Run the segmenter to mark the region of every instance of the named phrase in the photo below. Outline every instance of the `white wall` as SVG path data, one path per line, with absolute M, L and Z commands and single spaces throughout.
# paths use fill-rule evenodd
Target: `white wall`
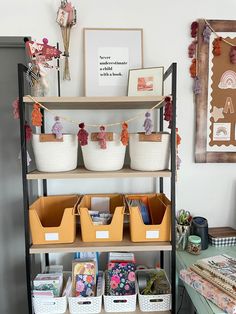
M 62 95 L 83 95 L 83 58 L 82 31 L 83 27 L 126 28 L 144 28 L 144 67 L 162 65 L 167 66 L 175 60 L 178 64 L 178 125 L 182 140 L 180 148 L 180 154 L 182 161 L 182 165 L 178 175 L 177 190 L 177 209 L 184 208 L 190 210 L 193 214 L 205 216 L 209 221 L 209 226 L 219 226 L 228 225 L 235 226 L 236 221 L 234 192 L 236 188 L 236 166 L 232 164 L 194 164 L 194 148 L 195 114 L 191 87 L 192 81 L 189 75 L 189 69 L 190 61 L 187 55 L 187 48 L 191 40 L 189 33 L 189 28 L 192 21 L 198 18 L 217 19 L 235 19 L 236 4 L 234 0 L 223 1 L 205 0 L 192 1 L 188 0 L 148 0 L 144 1 L 136 0 L 121 0 L 117 1 L 111 0 L 82 0 L 73 2 L 78 10 L 78 25 L 72 29 L 71 44 L 71 55 L 70 59 L 72 82 L 62 82 Z M 44 37 L 48 37 L 51 44 L 62 40 L 59 28 L 55 21 L 56 11 L 60 1 L 50 0 L 33 1 L 29 0 L 10 0 L 1 4 L 2 12 L 1 21 L 0 36 L 11 36 L 30 35 L 39 41 Z M 94 118 L 91 112 L 86 118 L 86 122 L 91 122 Z M 102 182 L 95 181 L 91 189 L 95 190 Z M 52 183 L 51 191 L 56 192 L 55 186 L 62 183 Z M 122 185 L 125 187 L 131 183 L 124 178 Z M 104 111 L 102 119 L 110 119 Z M 113 183 L 112 189 L 118 189 L 117 183 Z M 55 86 L 51 93 L 56 93 Z M 151 185 L 144 189 L 149 190 Z

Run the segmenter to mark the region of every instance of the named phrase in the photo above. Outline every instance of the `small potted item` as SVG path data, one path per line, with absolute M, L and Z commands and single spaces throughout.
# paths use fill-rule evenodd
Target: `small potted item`
M 188 238 L 190 234 L 190 230 L 192 219 L 192 215 L 191 217 L 190 212 L 183 209 L 179 211 L 178 212 L 176 219 L 177 220 L 176 227 L 176 245 L 177 249 L 184 250 L 186 249 L 187 241 L 188 243 Z
M 170 134 L 167 132 L 162 132 L 152 133 L 152 123 L 150 117 L 150 112 L 146 112 L 146 118 L 144 124 L 145 133 L 138 133 L 130 134 L 130 145 L 129 149 L 131 162 L 131 168 L 135 170 L 144 171 L 156 171 L 161 170 L 168 169 L 169 164 L 170 152 Z
M 115 171 L 119 170 L 123 167 L 124 163 L 125 153 L 126 149 L 126 145 L 121 142 L 119 134 L 110 132 L 105 132 L 105 127 L 103 126 L 100 127 L 100 132 L 96 133 L 87 134 L 87 139 L 85 142 L 85 137 L 81 131 L 81 130 L 85 131 L 83 122 L 79 126 L 81 129 L 78 134 L 79 141 L 81 146 L 85 168 L 92 171 Z

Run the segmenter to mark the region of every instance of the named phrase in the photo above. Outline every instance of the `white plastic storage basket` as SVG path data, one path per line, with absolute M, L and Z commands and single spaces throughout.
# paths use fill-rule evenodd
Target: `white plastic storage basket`
M 93 297 L 68 297 L 69 307 L 69 311 L 71 314 L 90 313 L 99 313 L 101 312 L 102 304 L 102 296 L 104 292 L 104 277 L 103 280 L 103 285 L 101 290 L 101 294 L 97 296 Z
M 120 135 L 113 132 L 113 141 L 106 141 L 107 147 L 106 149 L 101 149 L 98 141 L 91 141 L 91 133 L 89 136 L 88 145 L 82 146 L 82 151 L 84 163 L 85 167 L 89 170 L 94 171 L 114 171 L 119 170 L 123 167 L 125 155 L 126 147 L 120 140 Z
M 66 312 L 67 306 L 67 297 L 65 296 L 61 297 L 50 298 L 38 297 L 33 297 L 33 303 L 34 313 L 37 314 L 63 314 Z
M 149 141 L 148 136 L 146 136 L 146 140 L 140 140 L 140 134 L 136 133 L 137 134 L 130 134 L 129 148 L 131 163 L 131 168 L 135 170 L 144 171 L 154 171 L 167 169 L 169 164 L 170 152 L 170 133 L 157 133 L 159 140 L 157 141 Z
M 33 134 L 32 143 L 35 159 L 36 164 L 36 168 L 40 171 L 47 172 L 54 172 L 69 171 L 75 169 L 77 166 L 78 146 L 78 142 L 76 134 L 63 134 L 63 142 L 51 142 L 47 141 L 41 142 L 39 134 Z
M 141 295 L 139 289 L 138 290 L 138 297 L 140 310 L 143 312 L 150 312 L 163 311 L 167 311 L 171 310 L 171 294 L 148 295 Z M 139 272 L 145 272 L 149 271 L 154 272 L 159 270 L 140 270 L 136 272 L 137 277 Z M 170 288 L 170 284 L 166 275 L 166 280 Z M 165 270 L 160 270 L 163 271 Z

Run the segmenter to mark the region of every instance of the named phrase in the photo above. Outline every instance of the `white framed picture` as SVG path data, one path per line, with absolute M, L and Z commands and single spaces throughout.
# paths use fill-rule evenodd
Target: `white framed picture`
M 127 96 L 128 74 L 130 69 L 143 67 L 143 33 L 142 29 L 107 29 L 85 28 L 84 31 L 84 50 L 85 82 L 85 96 Z
M 150 68 L 132 69 L 129 71 L 128 86 L 128 96 L 162 96 L 163 94 L 163 83 L 164 67 L 152 67 Z

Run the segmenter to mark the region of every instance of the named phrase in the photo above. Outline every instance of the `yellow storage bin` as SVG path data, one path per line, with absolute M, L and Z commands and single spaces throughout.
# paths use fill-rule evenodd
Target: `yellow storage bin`
M 79 200 L 79 197 L 75 195 L 69 195 L 61 196 L 52 196 L 40 197 L 30 206 L 29 211 L 29 217 L 32 240 L 33 244 L 43 244 L 66 243 L 70 243 L 74 242 L 76 234 L 76 222 L 75 209 L 77 204 Z
M 119 241 L 123 241 L 123 229 L 124 213 L 125 209 L 123 200 L 123 196 L 118 194 L 92 194 L 90 195 L 84 195 L 81 200 L 79 206 L 78 210 L 80 213 L 81 231 L 82 241 L 87 242 L 96 242 Z M 103 197 L 109 198 L 109 210 L 113 215 L 112 219 L 110 224 L 104 225 L 94 225 L 91 217 L 89 211 L 91 208 L 91 202 L 92 198 L 100 198 L 98 197 L 105 198 Z
M 130 219 L 130 225 L 131 241 L 136 242 L 164 241 L 170 241 L 171 227 L 171 203 L 167 197 L 163 194 L 135 194 L 133 195 L 128 195 L 124 196 L 128 199 L 133 200 L 137 199 L 140 200 L 148 206 L 150 215 L 152 221 L 152 225 L 145 225 L 139 208 L 137 207 L 129 207 Z

